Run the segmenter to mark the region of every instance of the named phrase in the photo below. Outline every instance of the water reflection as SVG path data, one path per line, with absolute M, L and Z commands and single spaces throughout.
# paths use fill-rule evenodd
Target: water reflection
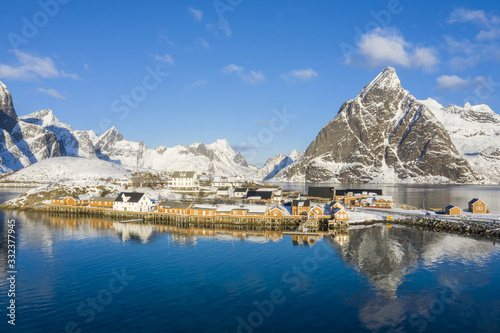
M 481 264 L 486 261 L 495 249 L 493 241 L 481 241 L 456 235 L 426 231 L 410 228 L 394 226 L 388 229 L 384 224 L 369 227 L 350 228 L 348 234 L 344 233 L 337 234 L 326 238 L 339 253 L 344 260 L 370 280 L 376 290 L 389 297 L 396 297 L 398 288 L 402 283 L 405 276 L 415 269 L 416 265 L 435 266 L 445 261 L 472 261 L 476 264 Z
M 498 253 L 498 247 L 491 241 L 473 239 L 455 235 L 425 231 L 401 227 L 388 228 L 384 224 L 370 227 L 351 228 L 347 234 L 339 234 L 325 238 L 338 252 L 342 259 L 369 281 L 375 293 L 365 290 L 361 293 L 355 293 L 346 299 L 347 305 L 360 307 L 358 318 L 365 328 L 372 330 L 386 329 L 395 330 L 408 329 L 412 331 L 426 328 L 430 323 L 429 319 L 441 314 L 451 304 L 462 307 L 465 312 L 469 304 L 454 304 L 463 291 L 473 285 L 487 286 L 491 282 L 481 274 L 469 274 L 455 271 L 455 265 L 464 264 L 479 269 L 489 263 L 493 255 Z M 427 276 L 421 281 L 410 274 L 418 269 L 422 269 L 435 275 L 437 287 Z M 433 288 L 425 288 L 425 283 Z M 402 287 L 407 279 L 406 288 Z M 411 285 L 418 285 L 413 290 Z
M 23 237 L 29 238 L 29 244 L 51 251 L 54 239 L 63 239 L 82 240 L 100 237 L 104 235 L 116 237 L 123 242 L 138 240 L 142 243 L 154 242 L 160 234 L 168 234 L 173 243 L 193 246 L 197 244 L 197 240 L 203 238 L 212 238 L 218 241 L 240 241 L 256 243 L 266 243 L 272 241 L 279 241 L 283 239 L 283 230 L 267 230 L 263 228 L 251 228 L 244 226 L 218 226 L 194 227 L 188 224 L 179 224 L 175 223 L 163 224 L 123 223 L 102 218 L 88 217 L 73 217 L 65 215 L 52 215 L 44 213 L 30 212 L 9 212 L 8 216 L 22 222 Z M 319 232 L 319 236 L 295 237 L 291 238 L 292 245 L 309 246 L 314 245 L 316 241 L 325 234 Z
M 113 222 L 112 226 L 114 230 L 121 238 L 124 243 L 132 239 L 137 239 L 144 243 L 149 242 L 157 231 L 155 227 L 147 224 L 137 224 L 129 223 Z

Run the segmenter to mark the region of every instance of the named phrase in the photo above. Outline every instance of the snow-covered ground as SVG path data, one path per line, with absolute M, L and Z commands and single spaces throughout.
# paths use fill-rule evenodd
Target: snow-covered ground
M 64 180 L 94 180 L 102 178 L 116 178 L 129 177 L 136 168 L 123 166 L 118 164 L 97 159 L 82 158 L 76 157 L 54 157 L 52 158 L 43 160 L 33 164 L 9 175 L 2 179 L 3 182 L 33 182 L 46 183 Z
M 493 222 L 500 223 L 500 212 L 492 212 L 488 214 L 476 214 L 465 211 L 463 211 L 461 216 L 454 215 L 438 214 L 432 211 L 424 210 L 410 210 L 398 208 L 389 209 L 367 208 L 357 208 L 357 212 L 349 213 L 350 218 L 356 218 L 357 214 L 374 214 L 379 218 L 372 218 L 375 219 L 385 219 L 386 216 L 391 216 L 391 219 L 398 219 L 410 217 L 422 217 L 447 221 L 459 221 L 463 220 L 466 221 L 470 220 L 489 223 Z

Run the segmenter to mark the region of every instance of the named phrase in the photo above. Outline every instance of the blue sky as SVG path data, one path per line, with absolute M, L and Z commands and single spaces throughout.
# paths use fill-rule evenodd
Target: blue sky
M 23 115 L 42 109 L 52 108 L 58 118 L 76 129 L 102 132 L 114 125 L 129 140 L 145 142 L 148 147 L 206 142 L 225 138 L 252 163 L 261 164 L 275 153 L 287 153 L 293 149 L 304 150 L 323 126 L 335 116 L 343 102 L 353 97 L 386 66 L 395 67 L 404 87 L 419 99 L 434 98 L 443 104 L 487 104 L 498 113 L 500 109 L 500 6 L 497 2 L 457 1 L 426 2 L 422 1 L 274 1 L 229 0 L 203 1 L 113 1 L 43 0 L 3 4 L 0 13 L 0 78 L 12 93 L 17 113 Z

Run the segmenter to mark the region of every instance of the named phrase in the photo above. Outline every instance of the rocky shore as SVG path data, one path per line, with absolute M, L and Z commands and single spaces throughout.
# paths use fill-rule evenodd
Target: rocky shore
M 444 221 L 422 218 L 409 218 L 403 219 L 389 221 L 385 220 L 373 220 L 369 222 L 361 223 L 357 225 L 381 223 L 393 225 L 400 225 L 416 227 L 425 230 L 454 233 L 457 234 L 468 235 L 481 238 L 496 238 L 500 239 L 500 224 L 496 223 L 473 222 L 473 221 L 456 222 Z

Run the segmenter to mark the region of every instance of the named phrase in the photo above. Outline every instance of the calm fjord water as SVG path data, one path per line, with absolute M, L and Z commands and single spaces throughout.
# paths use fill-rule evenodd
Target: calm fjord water
M 394 226 L 390 229 L 381 225 L 350 229 L 348 234 L 338 235 L 335 239 L 323 238 L 294 242 L 290 236 L 281 236 L 278 232 L 235 231 L 188 229 L 160 225 L 122 224 L 102 219 L 58 217 L 37 213 L 0 212 L 1 247 L 0 268 L 1 332 L 63 332 L 67 331 L 96 332 L 354 332 L 391 331 L 424 332 L 498 332 L 500 327 L 500 246 L 494 242 Z M 8 326 L 5 307 L 8 285 L 6 279 L 6 222 L 9 218 L 16 220 L 18 274 L 16 284 L 17 315 L 15 328 Z
M 488 209 L 500 212 L 500 185 L 442 185 L 420 184 L 347 184 L 325 183 L 275 183 L 287 189 L 292 189 L 306 194 L 309 186 L 331 186 L 340 189 L 382 189 L 384 194 L 393 196 L 396 203 L 406 204 L 412 206 L 419 207 L 423 207 L 424 201 L 427 208 L 442 208 L 451 204 L 466 209 L 468 202 L 474 198 L 479 198 L 486 202 Z

